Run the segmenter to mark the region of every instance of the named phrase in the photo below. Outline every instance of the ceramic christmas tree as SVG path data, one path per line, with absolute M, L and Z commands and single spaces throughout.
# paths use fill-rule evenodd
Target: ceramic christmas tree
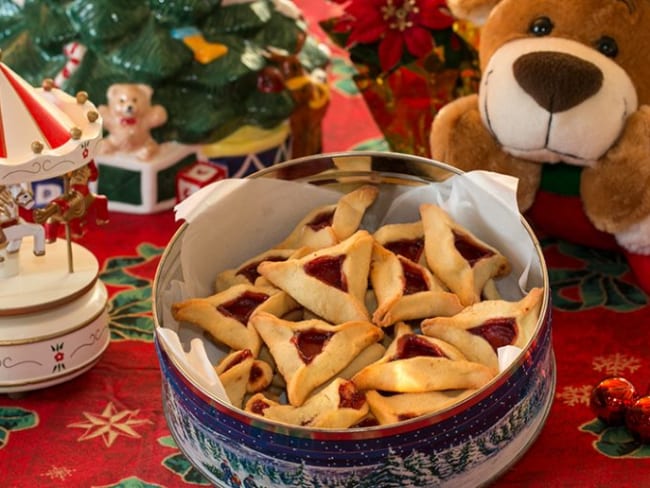
M 41 216 L 44 223 L 54 219 L 68 228 L 73 219 L 82 218 L 97 197 L 79 185 L 81 176 L 89 173 L 94 155 L 102 137 L 102 120 L 96 108 L 82 91 L 73 97 L 45 82 L 41 88 L 35 89 L 5 64 L 0 62 L 0 366 L 0 393 L 15 393 L 60 383 L 81 374 L 95 364 L 109 343 L 106 288 L 98 278 L 98 261 L 91 252 L 68 239 L 45 244 L 46 233 L 43 226 L 27 221 L 19 211 L 19 206 L 29 210 L 33 203 L 31 188 L 32 182 L 60 176 L 66 183 L 66 191 L 46 207 L 48 213 Z
M 37 84 L 45 77 L 54 78 L 56 86 L 71 94 L 83 89 L 96 104 L 106 105 L 109 88 L 116 84 L 144 84 L 152 89 L 151 104 L 163 106 L 167 113 L 166 121 L 150 129 L 156 142 L 188 145 L 198 150 L 199 157 L 221 166 L 226 176 L 242 176 L 289 156 L 289 119 L 300 111 L 319 124 L 328 100 L 321 80 L 311 75 L 328 63 L 328 52 L 307 33 L 307 27 L 297 7 L 289 0 L 26 0 L 0 0 L 0 41 L 5 61 L 30 83 Z M 121 180 L 121 195 L 129 191 L 128 184 L 135 179 L 141 180 L 140 195 L 127 202 L 133 207 L 144 206 L 146 210 L 157 210 L 159 203 L 174 199 L 174 174 L 194 162 L 193 151 L 180 150 L 176 145 L 167 145 L 167 149 L 178 164 L 160 166 L 152 174 L 124 175 L 130 168 L 111 160 L 110 181 Z M 294 156 L 302 156 L 301 151 L 316 152 L 320 142 L 302 143 L 320 134 L 304 123 L 293 127 Z M 101 191 L 103 169 L 100 157 L 100 192 L 112 197 L 112 187 Z M 151 205 L 143 204 L 142 199 L 160 191 Z M 154 180 L 150 188 L 141 182 L 149 179 Z

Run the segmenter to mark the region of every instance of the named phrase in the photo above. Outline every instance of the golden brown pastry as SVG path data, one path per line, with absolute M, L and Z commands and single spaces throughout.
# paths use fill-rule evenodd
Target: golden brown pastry
M 223 291 L 232 286 L 238 284 L 244 284 L 260 286 L 268 286 L 269 284 L 266 280 L 261 277 L 257 271 L 257 266 L 264 261 L 283 261 L 291 257 L 296 253 L 296 249 L 271 249 L 257 255 L 252 258 L 247 260 L 238 267 L 233 269 L 228 269 L 218 273 L 215 283 L 215 290 L 218 292 Z
M 271 420 L 293 425 L 316 428 L 344 429 L 354 425 L 368 414 L 369 409 L 363 393 L 358 390 L 352 382 L 337 377 L 324 389 L 311 397 L 302 406 L 284 405 L 272 400 L 268 399 L 262 394 L 253 395 L 246 403 L 245 410 Z
M 441 208 L 433 204 L 421 204 L 420 210 L 425 236 L 425 255 L 428 266 L 448 287 L 452 291 L 458 295 L 462 304 L 466 306 L 476 302 L 480 301 L 483 288 L 490 279 L 502 277 L 510 273 L 511 267 L 509 261 L 500 251 L 477 238 L 470 231 L 451 219 L 449 215 Z
M 251 318 L 251 322 L 268 347 L 280 372 L 286 381 L 288 402 L 295 406 L 301 405 L 313 390 L 336 376 L 356 358 L 359 353 L 372 344 L 378 342 L 383 336 L 382 330 L 367 321 L 353 321 L 335 325 L 316 319 L 297 322 L 286 321 L 270 314 L 261 312 Z
M 172 304 L 172 314 L 175 320 L 195 324 L 209 333 L 212 338 L 234 350 L 250 349 L 255 357 L 259 352 L 262 342 L 255 329 L 248 324 L 250 316 L 259 309 L 281 316 L 299 305 L 286 293 L 274 287 L 257 287 L 250 285 L 235 285 L 220 293 L 204 298 L 194 298 Z
M 437 317 L 425 320 L 421 324 L 422 332 L 428 336 L 437 337 L 452 343 L 462 351 L 467 351 L 475 346 L 475 351 L 479 350 L 478 343 L 485 342 L 496 356 L 496 351 L 500 346 L 513 345 L 524 349 L 536 329 L 544 294 L 542 288 L 537 287 L 531 289 L 521 300 L 513 302 L 504 300 L 487 300 L 476 303 L 451 317 Z M 452 327 L 466 331 L 465 335 L 454 331 Z M 485 350 L 487 346 L 483 346 L 479 349 Z
M 368 285 L 368 278 L 373 240 L 369 233 L 362 230 L 355 233 L 337 245 L 315 251 L 302 257 L 281 262 L 263 262 L 258 267 L 259 273 L 274 285 L 285 291 L 303 306 L 328 322 L 336 324 L 356 320 L 369 320 L 369 314 L 365 306 L 365 296 Z
M 379 190 L 375 186 L 365 185 L 342 196 L 337 203 L 316 208 L 307 214 L 296 226 L 286 239 L 274 247 L 292 250 L 304 246 L 316 249 L 332 246 L 347 238 L 357 231 L 367 208 L 375 201 Z
M 374 232 L 373 236 L 376 242 L 395 254 L 400 255 L 412 261 L 424 266 L 426 263 L 424 249 L 424 229 L 421 221 L 408 223 L 386 224 L 381 227 Z
M 438 412 L 453 406 L 472 395 L 476 390 L 468 389 L 462 390 L 433 391 L 420 393 L 405 393 L 386 395 L 374 390 L 370 390 L 365 392 L 367 402 L 374 417 L 381 425 L 387 425 L 421 416 Z
M 495 373 L 483 364 L 468 361 L 462 353 L 452 345 L 431 337 L 413 333 L 406 324 L 399 324 L 396 328 L 396 336 L 381 359 L 365 368 L 355 375 L 352 380 L 360 390 L 377 390 L 389 392 L 411 393 L 455 389 L 477 389 L 488 383 Z
M 428 269 L 400 255 L 396 255 L 375 242 L 373 250 L 370 273 L 370 281 L 377 300 L 377 307 L 372 316 L 372 322 L 381 327 L 386 327 L 400 321 L 405 321 L 443 315 L 447 316 L 456 314 L 463 308 L 457 295 L 445 290 Z
M 231 403 L 238 408 L 243 408 L 244 399 L 247 394 L 260 392 L 270 385 L 273 377 L 273 370 L 269 364 L 254 357 L 252 351 L 245 349 L 246 350 L 234 351 L 223 358 L 215 368 L 215 370 L 221 381 Z

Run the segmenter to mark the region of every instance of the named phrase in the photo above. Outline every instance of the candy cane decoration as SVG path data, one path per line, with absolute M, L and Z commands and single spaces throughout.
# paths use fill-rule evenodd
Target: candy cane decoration
M 68 59 L 68 60 L 63 68 L 56 76 L 54 80 L 54 85 L 60 88 L 65 81 L 78 69 L 83 58 L 87 51 L 87 48 L 79 42 L 74 41 L 64 45 L 63 52 Z

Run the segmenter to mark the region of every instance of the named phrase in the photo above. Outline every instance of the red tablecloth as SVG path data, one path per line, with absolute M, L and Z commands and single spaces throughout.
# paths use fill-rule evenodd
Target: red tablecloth
M 110 291 L 111 344 L 97 365 L 86 373 L 66 383 L 15 397 L 0 394 L 0 487 L 125 487 L 206 485 L 203 479 L 181 454 L 171 438 L 162 413 L 159 370 L 153 346 L 153 323 L 151 315 L 151 282 L 162 251 L 177 227 L 170 210 L 156 215 L 140 216 L 114 213 L 108 226 L 92 230 L 81 242 L 95 253 L 101 264 L 101 277 Z M 624 375 L 645 392 L 650 374 L 648 355 L 648 328 L 650 324 L 649 298 L 637 288 L 620 253 L 602 252 L 550 239 L 542 239 L 553 288 L 553 341 L 558 373 L 555 399 L 547 422 L 536 442 L 513 468 L 496 482 L 495 487 L 571 487 L 650 486 L 650 446 L 636 444 L 624 429 L 604 429 L 587 406 L 590 390 L 603 376 Z M 334 48 L 332 104 L 324 123 L 324 151 L 338 151 L 362 147 L 386 148 L 359 95 L 351 90 L 349 62 Z M 315 21 L 328 15 L 321 0 L 299 0 L 315 30 Z

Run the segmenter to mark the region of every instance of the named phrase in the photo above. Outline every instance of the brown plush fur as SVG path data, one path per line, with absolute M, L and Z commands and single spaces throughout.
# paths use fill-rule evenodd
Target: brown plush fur
M 650 0 L 461 0 L 449 0 L 449 7 L 460 18 L 481 19 L 488 10 L 489 16 L 482 27 L 479 54 L 482 71 L 486 70 L 493 55 L 503 46 L 511 41 L 532 37 L 528 29 L 535 18 L 548 17 L 553 21 L 553 31 L 548 37 L 573 40 L 594 49 L 599 39 L 605 36 L 616 40 L 619 54 L 611 58 L 628 76 L 636 92 L 639 109 L 627 115 L 619 134 L 606 152 L 587 164 L 582 172 L 580 190 L 586 214 L 598 229 L 617 234 L 650 218 Z M 444 108 L 435 119 L 431 135 L 432 157 L 465 170 L 485 169 L 516 176 L 520 179 L 518 198 L 523 211 L 533 203 L 540 181 L 541 167 L 547 161 L 529 160 L 505 152 L 480 115 L 478 96 L 474 95 L 454 101 Z M 638 237 L 650 247 L 650 231 Z

